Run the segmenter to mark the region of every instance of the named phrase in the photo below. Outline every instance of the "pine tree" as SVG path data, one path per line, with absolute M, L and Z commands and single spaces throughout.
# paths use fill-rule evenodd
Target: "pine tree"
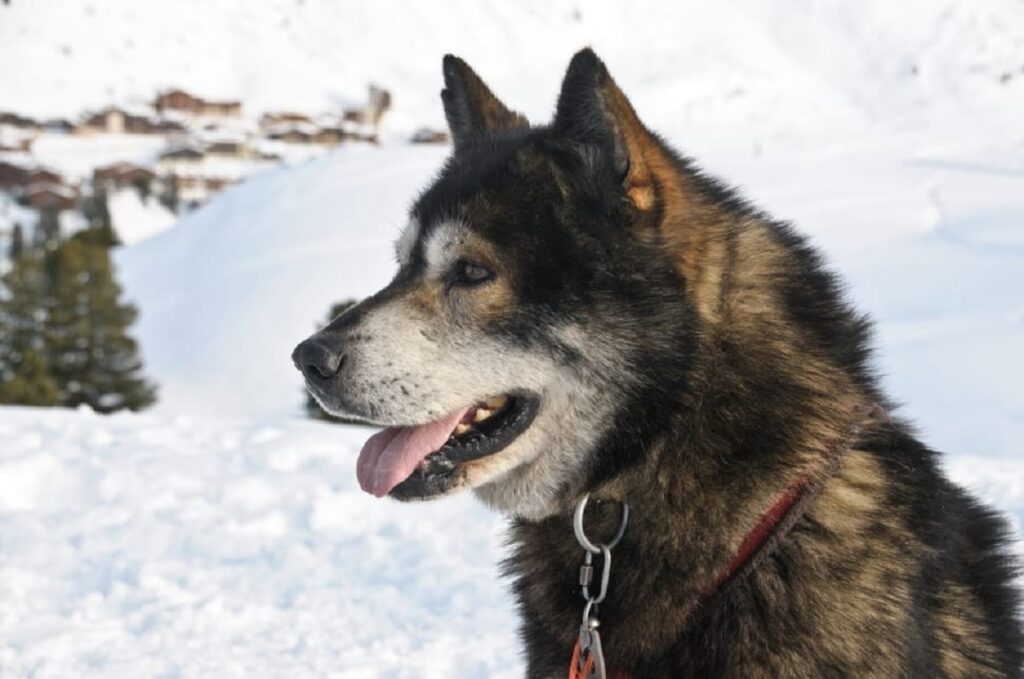
M 152 193 L 151 180 L 144 178 L 139 178 L 132 182 L 133 185 L 137 192 L 140 199 L 143 203 L 147 203 Z
M 171 175 L 163 179 L 163 189 L 158 198 L 159 202 L 171 212 L 174 214 L 178 214 L 180 207 L 180 196 L 178 188 L 178 179 L 176 175 Z
M 11 268 L 1 277 L 2 291 L 0 298 L 0 403 L 42 406 L 51 406 L 60 403 L 60 390 L 56 381 L 50 373 L 45 351 L 43 326 L 45 321 L 44 302 L 46 291 L 46 279 L 41 257 L 38 253 L 24 252 L 13 261 Z
M 24 236 L 21 224 L 19 223 L 15 223 L 12 230 L 11 244 L 9 250 L 9 258 L 12 263 L 22 256 L 25 250 Z
M 101 187 L 94 187 L 93 193 L 83 206 L 83 214 L 89 222 L 90 228 L 84 232 L 95 244 L 107 247 L 113 247 L 122 244 L 116 232 L 111 215 L 109 211 L 108 196 L 106 189 Z
M 331 415 L 322 409 L 312 395 L 306 392 L 306 399 L 305 408 L 308 415 L 313 418 L 327 420 L 332 422 L 347 423 L 352 423 L 357 421 Z M 333 304 L 326 318 L 328 323 L 342 314 L 348 309 L 356 304 L 356 300 L 348 300 Z
M 34 233 L 34 245 L 37 249 L 51 251 L 55 249 L 59 243 L 61 237 L 59 211 L 53 207 L 47 207 L 40 210 L 39 216 Z
M 106 413 L 124 409 L 139 410 L 155 402 L 155 388 L 144 379 L 137 344 L 126 332 L 138 315 L 135 307 L 120 300 L 121 290 L 115 279 L 108 249 L 96 243 L 102 241 L 102 236 L 91 229 L 64 242 L 50 256 L 51 295 L 46 326 L 46 346 L 52 374 L 61 388 L 61 404 L 70 407 L 86 404 L 98 412 Z
M 19 354 L 18 363 L 14 365 L 10 376 L 0 381 L 0 403 L 14 405 L 37 406 L 50 406 L 59 405 L 60 389 L 48 369 L 47 361 L 42 353 L 34 349 L 27 349 Z

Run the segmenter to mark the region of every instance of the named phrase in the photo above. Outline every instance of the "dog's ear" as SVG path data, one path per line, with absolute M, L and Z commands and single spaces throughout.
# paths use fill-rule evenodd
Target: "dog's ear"
M 622 183 L 627 195 L 638 209 L 647 210 L 654 206 L 655 198 L 654 184 L 649 165 L 655 143 L 653 137 L 638 118 L 631 104 L 612 78 L 604 64 L 590 47 L 575 54 L 570 63 L 559 96 L 553 127 L 558 134 L 573 141 L 597 147 L 616 179 Z
M 492 92 L 468 64 L 458 57 L 448 54 L 443 59 L 443 71 L 445 88 L 441 93 L 446 118 L 451 132 L 455 153 L 458 154 L 476 139 L 493 132 L 528 127 L 529 123 L 523 115 L 507 108 Z

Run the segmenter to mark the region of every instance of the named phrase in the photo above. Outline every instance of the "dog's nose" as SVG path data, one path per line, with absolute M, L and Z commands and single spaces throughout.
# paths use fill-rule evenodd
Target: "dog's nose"
M 325 344 L 323 340 L 316 337 L 311 337 L 299 344 L 293 352 L 292 359 L 296 367 L 307 377 L 313 379 L 327 379 L 337 374 L 343 364 L 344 356 L 340 351 L 335 351 Z

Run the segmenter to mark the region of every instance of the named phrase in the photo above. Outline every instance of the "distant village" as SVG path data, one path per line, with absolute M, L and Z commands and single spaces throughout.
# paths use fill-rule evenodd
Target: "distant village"
M 146 200 L 155 200 L 173 215 L 198 207 L 223 190 L 259 170 L 316 155 L 344 143 L 378 144 L 381 124 L 393 104 L 390 91 L 371 85 L 363 105 L 317 115 L 293 111 L 274 111 L 247 118 L 241 101 L 206 99 L 179 88 L 159 92 L 150 103 L 128 107 L 113 106 L 83 114 L 78 120 L 56 119 L 39 120 L 13 112 L 0 111 L 0 236 L 7 235 L 14 224 L 32 220 L 30 212 L 47 210 L 62 213 L 62 221 L 74 222 L 74 213 L 81 212 L 84 198 L 125 188 L 136 188 Z M 84 171 L 80 160 L 73 171 L 64 171 L 58 162 L 46 163 L 46 154 L 37 153 L 37 145 L 49 143 L 61 135 L 70 138 L 78 156 L 96 157 L 96 164 Z M 115 158 L 108 145 L 95 154 L 88 154 L 90 138 L 101 146 L 105 138 L 112 140 L 137 138 L 143 145 L 124 144 L 124 158 Z M 446 133 L 425 128 L 412 136 L 411 143 L 447 143 Z

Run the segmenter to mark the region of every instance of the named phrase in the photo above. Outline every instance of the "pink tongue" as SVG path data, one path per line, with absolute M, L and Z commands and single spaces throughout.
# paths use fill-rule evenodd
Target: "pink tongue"
M 357 464 L 357 477 L 362 490 L 381 498 L 411 475 L 421 461 L 445 443 L 458 423 L 469 409 L 467 408 L 452 413 L 437 421 L 415 427 L 394 427 L 385 429 L 371 436 L 363 445 Z

